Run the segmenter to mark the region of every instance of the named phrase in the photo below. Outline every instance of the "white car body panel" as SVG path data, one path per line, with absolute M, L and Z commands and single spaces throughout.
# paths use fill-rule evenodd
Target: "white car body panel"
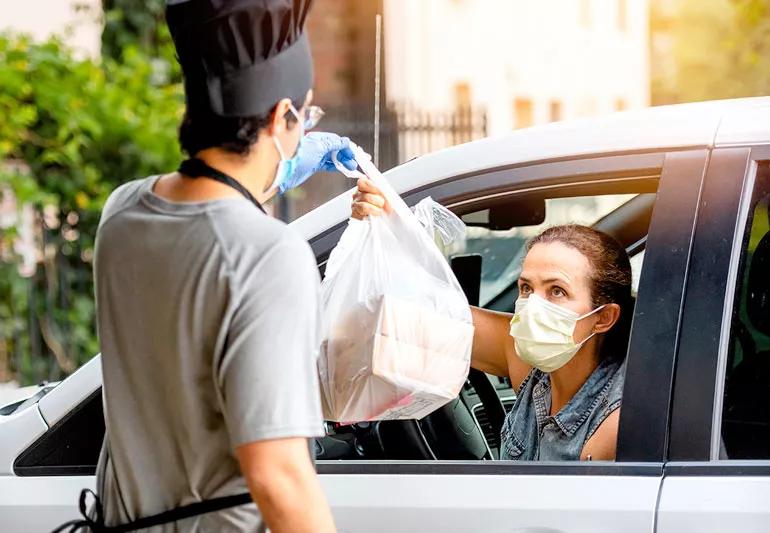
M 71 410 L 72 406 L 76 405 L 100 388 L 102 379 L 101 372 L 101 358 L 98 354 L 67 378 L 68 386 L 71 379 L 73 386 L 63 387 L 56 387 L 40 400 L 38 404 L 42 415 L 48 426 L 52 426 Z
M 726 114 L 720 124 L 715 142 L 715 146 L 748 145 L 762 143 L 766 143 L 770 137 L 770 101 L 760 98 L 758 104 L 747 109 L 742 109 Z
M 18 401 L 26 399 L 32 396 L 40 390 L 41 386 L 39 385 L 30 385 L 28 386 L 15 388 L 13 387 L 4 387 L 0 388 L 0 408 Z
M 743 533 L 764 533 L 770 530 L 770 477 L 729 476 L 723 477 L 699 477 L 666 477 L 663 483 L 659 507 L 657 533 L 679 533 L 689 531 L 701 533 L 721 533 L 731 531 Z
M 27 477 L 0 477 L 0 530 L 4 533 L 34 533 L 48 531 L 69 520 L 80 518 L 77 503 L 82 488 L 95 489 L 95 478 L 91 476 Z
M 46 432 L 49 429 L 35 404 L 19 412 L 0 418 L 0 480 L 4 479 L 4 476 L 13 476 L 13 463 L 17 456 L 31 443 Z
M 653 527 L 655 506 L 660 480 L 654 477 L 589 476 L 484 475 L 340 475 L 320 476 L 340 533 L 404 533 L 430 531 L 446 533 L 474 532 L 559 533 L 649 533 Z

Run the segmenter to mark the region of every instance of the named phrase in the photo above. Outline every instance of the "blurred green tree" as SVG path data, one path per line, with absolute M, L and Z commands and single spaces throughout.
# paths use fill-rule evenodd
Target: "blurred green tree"
M 13 378 L 23 383 L 60 378 L 97 353 L 91 269 L 95 233 L 102 205 L 113 188 L 123 182 L 173 168 L 180 159 L 175 132 L 184 106 L 181 87 L 158 74 L 158 68 L 140 47 L 125 43 L 118 60 L 105 56 L 101 62 L 75 59 L 69 49 L 57 38 L 38 44 L 23 36 L 0 35 L 0 162 L 0 341 L 0 381 Z
M 770 94 L 770 0 L 653 0 L 651 16 L 651 58 L 652 104 L 661 104 Z
M 114 58 L 119 58 L 125 48 L 135 46 L 146 52 L 156 52 L 170 40 L 164 18 L 165 0 L 102 0 L 102 6 L 104 17 L 104 24 L 102 36 L 102 54 Z
M 102 0 L 103 20 L 103 29 L 101 41 L 102 55 L 117 60 L 121 59 L 126 50 L 137 49 L 151 59 L 155 70 L 155 83 L 162 84 L 181 82 L 181 70 L 176 60 L 173 42 L 165 18 L 166 0 Z

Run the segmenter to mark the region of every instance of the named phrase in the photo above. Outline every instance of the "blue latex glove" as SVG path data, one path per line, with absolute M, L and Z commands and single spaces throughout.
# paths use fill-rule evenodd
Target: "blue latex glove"
M 353 153 L 349 146 L 349 138 L 326 132 L 310 132 L 303 137 L 298 153 L 298 162 L 294 173 L 280 185 L 279 189 L 282 194 L 288 190 L 299 186 L 315 173 L 321 171 L 337 171 L 331 158 L 333 152 L 339 151 L 338 160 L 347 168 L 354 171 L 357 167 Z

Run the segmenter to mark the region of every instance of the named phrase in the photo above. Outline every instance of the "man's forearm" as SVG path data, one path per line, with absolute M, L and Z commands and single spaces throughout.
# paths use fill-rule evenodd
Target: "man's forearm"
M 242 473 L 248 484 L 252 497 L 257 504 L 265 521 L 272 533 L 326 533 L 335 531 L 333 519 L 311 460 L 307 445 L 307 438 L 289 438 L 254 442 L 238 447 L 236 451 L 240 464 Z
M 293 465 L 285 469 L 278 469 L 274 472 L 265 472 L 257 476 L 265 481 L 249 481 L 250 491 L 272 533 L 299 533 L 334 532 L 335 528 L 327 502 L 312 466 L 301 468 Z

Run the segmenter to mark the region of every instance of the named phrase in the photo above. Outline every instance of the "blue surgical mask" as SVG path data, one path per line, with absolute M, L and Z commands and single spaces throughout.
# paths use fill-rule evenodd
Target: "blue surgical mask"
M 300 129 L 300 139 L 296 150 L 293 157 L 287 159 L 283 150 L 277 137 L 273 136 L 273 141 L 281 159 L 276 170 L 276 174 L 273 182 L 268 190 L 272 190 L 277 187 L 282 194 L 285 190 L 281 185 L 285 184 L 294 173 L 298 165 L 300 149 L 304 138 L 304 129 L 298 113 L 292 104 L 290 109 L 297 119 Z

